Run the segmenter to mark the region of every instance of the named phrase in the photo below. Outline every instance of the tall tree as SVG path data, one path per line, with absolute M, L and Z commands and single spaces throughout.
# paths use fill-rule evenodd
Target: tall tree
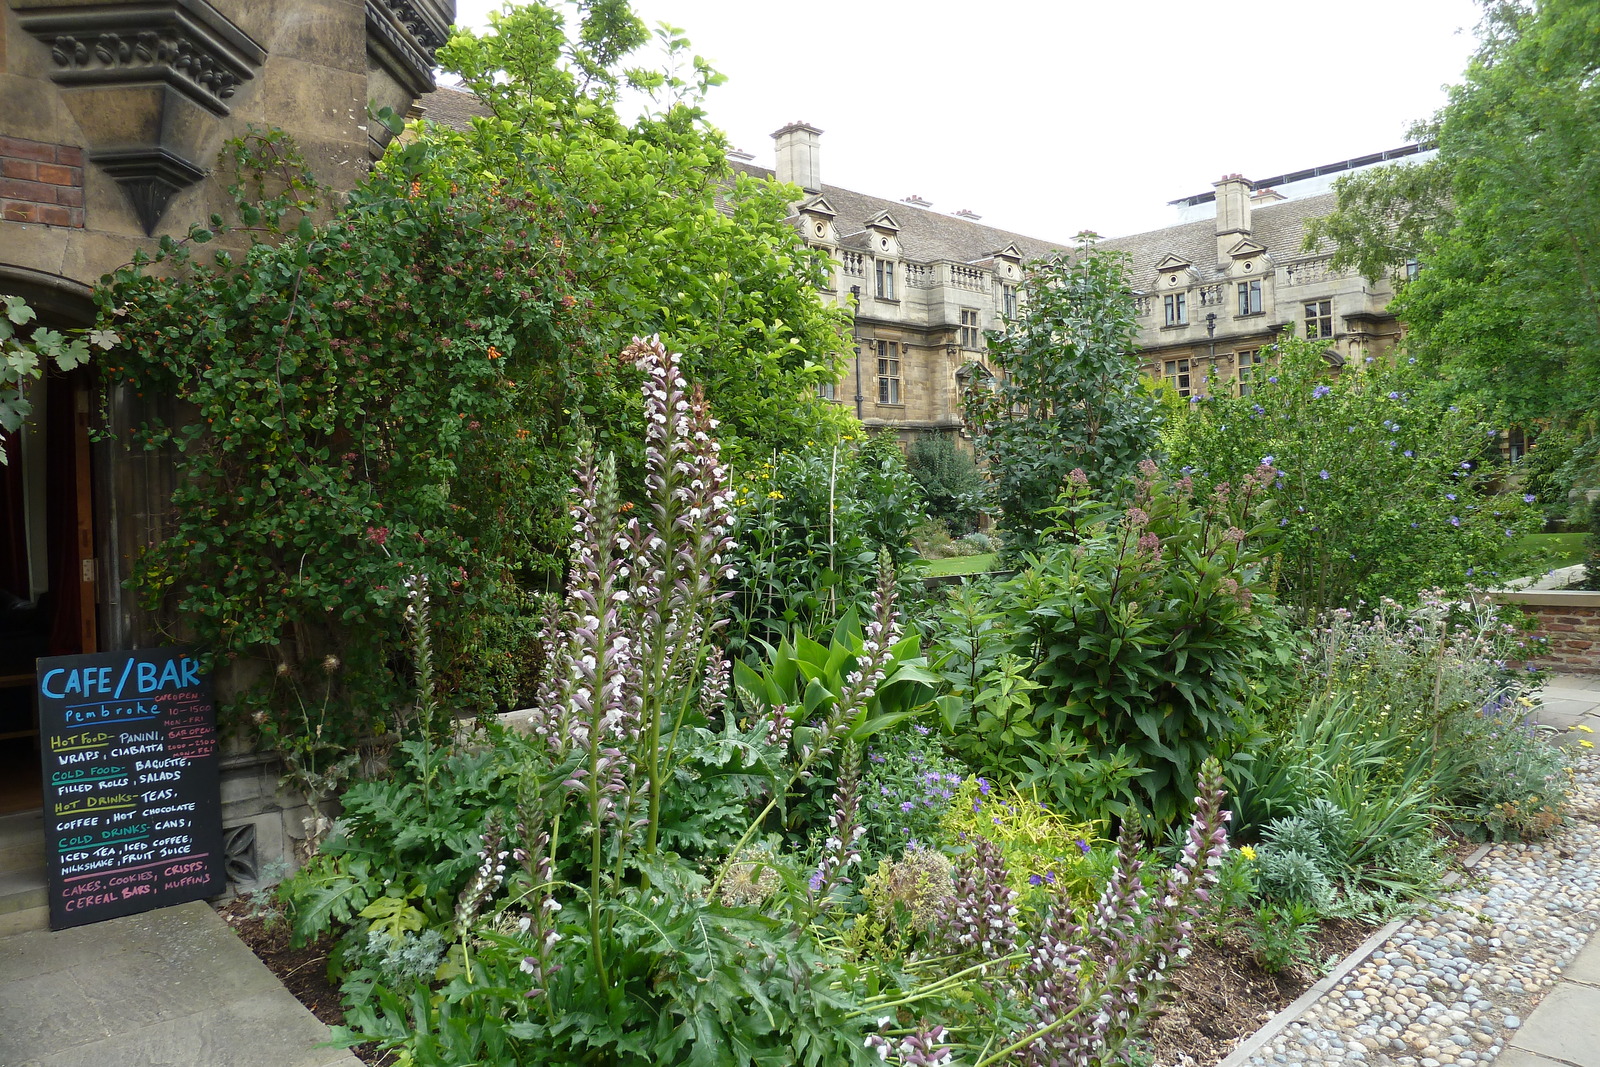
M 992 484 L 1004 518 L 1009 547 L 1024 548 L 1034 544 L 1049 518 L 1042 511 L 1052 504 L 1072 469 L 1082 468 L 1096 487 L 1110 487 L 1155 450 L 1158 424 L 1154 399 L 1143 385 L 1136 353 L 1136 317 L 1123 255 L 1097 248 L 1091 234 L 1075 256 L 1057 255 L 1034 264 L 1023 287 L 1024 303 L 1020 318 L 990 342 L 998 374 L 990 390 L 978 389 L 969 395 L 968 415 L 977 433 L 977 448 L 988 460 Z
M 1402 287 L 1393 308 L 1410 327 L 1409 345 L 1416 355 L 1444 372 L 1461 390 L 1483 396 L 1511 421 L 1584 418 L 1600 407 L 1600 73 L 1600 6 L 1585 0 L 1486 0 L 1480 47 L 1445 106 L 1418 134 L 1436 140 L 1439 156 L 1428 165 L 1379 168 L 1340 181 L 1338 211 L 1312 228 L 1310 240 L 1327 237 L 1336 242 L 1335 263 L 1378 277 L 1413 259 L 1424 268 Z

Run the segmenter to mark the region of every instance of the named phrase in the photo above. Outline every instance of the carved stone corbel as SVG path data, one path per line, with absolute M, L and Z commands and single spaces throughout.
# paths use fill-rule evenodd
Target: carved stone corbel
M 145 232 L 152 235 L 172 196 L 207 173 L 200 160 L 216 118 L 229 114 L 228 102 L 242 82 L 252 79 L 265 59 L 266 52 L 205 0 L 154 0 L 150 2 L 92 5 L 18 4 L 20 25 L 50 50 L 54 80 L 87 139 L 88 158 L 120 182 Z

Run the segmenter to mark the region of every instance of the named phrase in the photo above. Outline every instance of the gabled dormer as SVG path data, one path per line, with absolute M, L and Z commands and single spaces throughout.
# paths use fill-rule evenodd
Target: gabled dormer
M 838 213 L 824 196 L 818 195 L 801 203 L 797 210 L 801 220 L 801 232 L 807 243 L 829 245 L 836 243 L 836 232 L 833 224 Z
M 867 219 L 865 225 L 870 235 L 869 248 L 873 255 L 895 259 L 900 254 L 898 240 L 899 224 L 887 209 Z
M 1013 282 L 1019 278 L 1021 273 L 1020 269 L 1023 255 L 1016 245 L 1012 243 L 994 252 L 991 257 L 995 275 L 1004 281 Z
M 1199 280 L 1199 276 L 1188 259 L 1174 252 L 1168 252 L 1156 263 L 1157 287 L 1166 289 L 1186 287 Z

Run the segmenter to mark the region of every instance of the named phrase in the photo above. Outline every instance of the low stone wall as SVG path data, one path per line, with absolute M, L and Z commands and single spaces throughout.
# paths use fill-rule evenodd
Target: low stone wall
M 1555 590 L 1493 591 L 1489 597 L 1496 602 L 1523 609 L 1536 617 L 1539 633 L 1549 641 L 1545 653 L 1528 661 L 1531 665 L 1563 673 L 1600 674 L 1600 591 Z
M 231 891 L 245 893 L 280 880 L 298 866 L 308 853 L 307 834 L 318 827 L 318 818 L 330 820 L 338 814 L 337 803 L 329 801 L 320 812 L 313 809 L 304 794 L 280 784 L 285 768 L 277 755 L 249 750 L 234 739 L 224 746 L 220 768 L 223 836 L 227 875 Z

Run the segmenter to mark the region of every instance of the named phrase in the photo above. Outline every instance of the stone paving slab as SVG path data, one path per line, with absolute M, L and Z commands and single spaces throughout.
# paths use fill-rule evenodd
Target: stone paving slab
M 1514 1038 L 1508 1053 L 1515 1051 L 1527 1052 L 1579 1067 L 1600 1067 L 1600 989 L 1572 982 L 1562 982 L 1557 985 L 1528 1017 L 1524 1030 Z M 1505 1067 L 1507 1055 L 1502 1055 L 1496 1067 Z
M 195 902 L 57 932 L 35 930 L 0 939 L 0 1067 L 360 1067 L 351 1053 L 326 1047 L 330 1032 L 305 1009 L 205 902 Z

